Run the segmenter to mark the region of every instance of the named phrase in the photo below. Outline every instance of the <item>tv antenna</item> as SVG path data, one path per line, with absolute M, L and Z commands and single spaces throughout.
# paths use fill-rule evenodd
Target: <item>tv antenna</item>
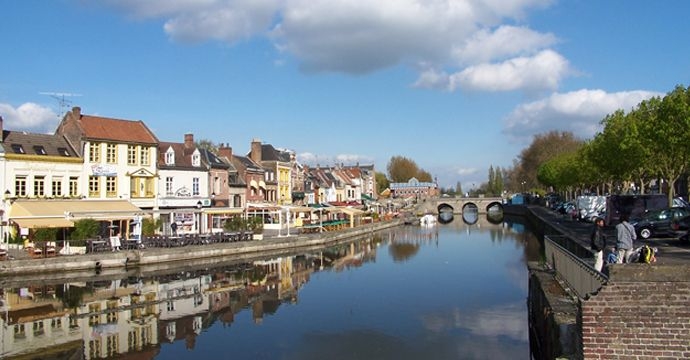
M 56 100 L 57 100 L 59 107 L 58 119 L 61 119 L 62 115 L 66 112 L 66 109 L 73 103 L 68 97 L 74 97 L 83 96 L 80 94 L 73 93 L 53 92 L 41 92 L 38 94 L 46 95 L 50 96 Z

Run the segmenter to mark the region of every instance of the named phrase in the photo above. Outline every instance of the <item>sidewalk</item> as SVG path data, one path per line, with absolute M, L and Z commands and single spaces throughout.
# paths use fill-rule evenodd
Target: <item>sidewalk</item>
M 573 220 L 567 216 L 559 214 L 543 206 L 530 206 L 530 210 L 536 215 L 560 229 L 562 233 L 584 247 L 589 248 L 590 240 L 590 235 L 594 225 L 589 223 Z M 659 249 L 656 255 L 657 260 L 656 264 L 670 265 L 675 264 L 690 264 L 690 243 L 684 243 L 675 238 L 651 238 L 646 240 L 639 239 L 635 241 L 634 247 L 645 245 Z M 616 238 L 616 234 L 615 227 L 606 227 L 605 232 L 607 236 L 607 243 L 609 247 L 615 246 Z

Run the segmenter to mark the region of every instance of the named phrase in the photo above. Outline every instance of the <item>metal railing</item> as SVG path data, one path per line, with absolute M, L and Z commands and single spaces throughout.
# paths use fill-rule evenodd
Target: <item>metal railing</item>
M 587 298 L 590 294 L 595 293 L 608 281 L 608 277 L 600 272 L 594 269 L 592 265 L 585 261 L 577 257 L 558 243 L 559 240 L 563 241 L 567 241 L 567 237 L 553 236 L 545 236 L 544 241 L 545 255 L 547 264 L 556 271 L 557 275 L 568 284 L 569 287 L 581 298 Z

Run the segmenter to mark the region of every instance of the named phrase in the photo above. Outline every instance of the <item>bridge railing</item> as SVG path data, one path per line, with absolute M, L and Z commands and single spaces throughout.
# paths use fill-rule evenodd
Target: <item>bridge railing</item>
M 564 247 L 559 244 L 559 241 L 565 241 L 568 239 L 564 236 L 544 236 L 544 245 L 546 261 L 549 266 L 556 271 L 557 275 L 568 284 L 568 285 L 580 298 L 587 298 L 590 294 L 595 293 L 608 281 L 608 277 L 602 273 L 594 269 L 591 264 L 574 255 Z

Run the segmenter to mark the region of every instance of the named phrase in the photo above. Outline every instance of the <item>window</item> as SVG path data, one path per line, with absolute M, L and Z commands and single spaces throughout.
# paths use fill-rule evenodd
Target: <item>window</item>
M 174 165 L 175 161 L 174 160 L 174 156 L 175 156 L 174 152 L 171 148 L 169 149 L 168 149 L 165 155 L 165 164 L 168 165 Z
M 67 148 L 62 147 L 58 147 L 57 149 L 59 154 L 62 156 L 69 157 L 70 155 L 70 154 L 67 149 Z
M 197 148 L 193 154 L 192 155 L 192 166 L 197 167 L 201 166 L 200 161 L 200 155 Z
M 142 166 L 146 166 L 150 165 L 150 149 L 151 148 L 142 146 L 141 149 L 141 160 L 140 162 Z
M 106 339 L 106 357 L 112 357 L 118 354 L 119 342 L 118 334 L 114 334 L 112 335 L 108 335 Z
M 33 332 L 34 336 L 39 336 L 44 335 L 45 331 L 44 326 L 44 322 L 39 320 L 33 323 Z
M 134 198 L 138 198 L 149 197 L 149 198 L 154 197 L 154 178 L 138 177 L 132 177 L 130 180 L 130 197 Z
M 14 337 L 17 338 L 24 338 L 26 337 L 25 330 L 25 324 L 21 323 L 23 324 L 15 324 L 14 327 Z
M 89 304 L 89 325 L 91 326 L 98 325 L 100 322 L 100 317 L 99 312 L 101 311 L 101 307 L 99 303 L 95 303 L 93 304 Z
M 73 197 L 79 196 L 78 195 L 78 177 L 70 177 L 69 182 L 69 195 Z
M 53 318 L 51 321 L 51 329 L 54 330 L 61 330 L 62 328 L 62 318 Z
M 63 195 L 62 186 L 62 178 L 58 177 L 53 177 L 52 180 L 51 192 L 52 196 L 58 197 Z
M 15 179 L 15 196 L 18 197 L 26 197 L 27 195 L 27 177 L 25 176 L 17 176 Z
M 106 177 L 106 196 L 109 197 L 116 197 L 117 195 L 117 178 L 114 176 L 110 176 Z
M 100 177 L 98 176 L 89 176 L 89 197 L 99 197 L 100 195 Z
M 22 146 L 23 145 L 17 144 L 11 144 L 11 147 L 14 152 L 14 153 L 19 154 L 24 154 L 25 152 Z
M 110 143 L 106 144 L 106 162 L 112 164 L 117 163 L 117 148 L 116 144 L 113 144 Z
M 97 359 L 101 357 L 101 353 L 100 349 L 101 347 L 101 343 L 100 339 L 93 339 L 95 340 L 90 340 L 88 344 L 89 356 L 90 359 Z
M 100 162 L 100 144 L 98 143 L 90 143 L 89 146 L 89 161 L 92 162 Z
M 34 179 L 34 196 L 44 196 L 45 194 L 45 177 L 43 176 L 35 176 Z
M 40 145 L 34 145 L 33 148 L 36 154 L 41 155 L 47 155 L 47 154 L 44 147 Z
M 127 164 L 130 165 L 136 165 L 137 163 L 137 146 L 135 145 L 128 145 L 127 150 Z
M 200 193 L 199 179 L 200 178 L 196 177 L 194 179 L 193 177 L 192 191 L 192 195 L 194 196 L 198 196 Z
M 166 181 L 165 186 L 166 194 L 167 196 L 171 196 L 174 194 L 173 189 L 173 177 L 166 177 Z

